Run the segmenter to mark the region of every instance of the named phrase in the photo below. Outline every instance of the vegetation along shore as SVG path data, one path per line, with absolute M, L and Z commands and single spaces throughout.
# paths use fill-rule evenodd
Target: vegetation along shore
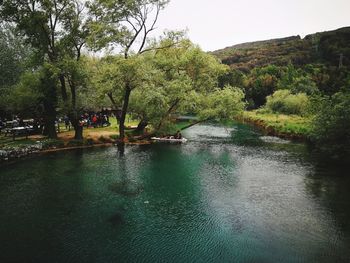
M 293 139 L 306 139 L 321 151 L 343 157 L 348 157 L 350 153 L 350 28 L 346 27 L 333 31 L 311 34 L 302 39 L 298 36 L 242 44 L 211 52 L 205 52 L 189 40 L 184 31 L 168 31 L 156 40 L 150 36 L 167 1 L 131 1 L 130 5 L 116 8 L 104 1 L 64 1 L 65 4 L 28 6 L 26 1 L 22 2 L 7 0 L 0 7 L 1 20 L 0 26 L 1 66 L 0 97 L 0 128 L 3 132 L 14 136 L 22 134 L 34 141 L 37 135 L 64 147 L 87 145 L 99 143 L 117 143 L 121 150 L 128 141 L 141 141 L 155 135 L 164 136 L 175 133 L 177 129 L 176 116 L 186 115 L 197 116 L 197 122 L 210 121 L 220 122 L 239 118 L 264 128 L 267 133 Z M 72 126 L 73 131 L 58 133 L 57 122 L 62 121 Z M 97 119 L 108 119 L 109 127 L 92 130 L 86 127 L 96 127 Z M 2 148 L 11 147 L 11 142 L 2 136 Z M 105 52 L 117 46 L 121 52 Z M 47 22 L 54 16 L 56 20 L 55 24 Z M 135 128 L 132 132 L 128 131 L 128 125 Z M 102 56 L 93 55 L 98 51 L 102 52 Z M 128 118 L 132 118 L 134 123 L 128 124 Z M 25 125 L 24 120 L 33 120 Z M 39 12 L 41 19 L 36 18 Z

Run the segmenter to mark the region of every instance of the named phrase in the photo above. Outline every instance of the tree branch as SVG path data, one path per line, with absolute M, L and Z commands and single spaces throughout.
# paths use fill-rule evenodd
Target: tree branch
M 144 21 L 143 19 L 142 24 L 138 30 L 136 31 L 135 35 L 134 35 L 129 43 L 126 47 L 124 52 L 124 56 L 127 60 L 128 57 L 128 53 L 131 47 L 134 43 L 142 30 L 145 23 L 145 19 Z
M 152 24 L 151 28 L 147 30 L 146 25 L 144 25 L 144 35 L 142 43 L 138 51 L 138 54 L 142 54 L 143 53 L 142 51 L 146 42 L 147 37 L 149 33 L 155 29 L 155 25 L 158 19 L 160 11 L 160 7 L 161 6 L 157 5 L 157 10 L 156 15 Z
M 164 46 L 160 47 L 156 47 L 150 48 L 145 49 L 138 54 L 140 54 L 151 51 L 153 51 L 167 49 L 174 46 L 180 42 L 174 42 L 174 43 Z

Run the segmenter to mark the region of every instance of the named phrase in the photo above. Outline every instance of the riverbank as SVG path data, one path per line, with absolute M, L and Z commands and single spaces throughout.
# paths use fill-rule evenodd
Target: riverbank
M 256 110 L 254 111 L 245 111 L 242 116 L 241 120 L 246 123 L 251 124 L 257 127 L 262 130 L 265 134 L 293 140 L 304 141 L 308 140 L 311 129 L 311 120 L 308 118 L 295 115 L 274 114 L 270 113 L 262 113 Z
M 74 139 L 74 130 L 67 130 L 61 125 L 57 140 L 48 139 L 44 136 L 40 135 L 36 135 L 28 136 L 28 138 L 23 137 L 19 137 L 15 140 L 2 134 L 0 136 L 0 162 L 8 161 L 28 156 L 33 154 L 76 149 L 79 148 L 85 148 L 107 146 L 114 145 L 119 137 L 119 133 L 116 120 L 113 119 L 110 126 L 106 127 L 92 128 L 84 128 L 83 132 L 84 140 L 80 141 Z M 127 122 L 127 126 L 131 126 L 136 124 L 136 121 L 131 120 Z
M 96 147 L 108 147 L 116 145 L 117 139 L 107 138 L 101 135 L 100 140 L 96 141 L 91 139 L 92 138 L 82 140 L 84 141 L 71 140 L 66 143 L 61 139 L 55 140 L 43 139 L 45 140 L 34 141 L 30 138 L 27 139 L 25 143 L 14 146 L 2 146 L 0 149 L 0 163 L 5 161 L 5 162 L 29 156 L 29 155 L 47 153 L 62 151 L 91 148 Z M 141 145 L 150 144 L 150 141 L 131 141 L 125 143 L 128 145 Z
M 115 145 L 119 137 L 119 133 L 116 121 L 112 120 L 111 126 L 107 127 L 93 128 L 85 128 L 83 132 L 84 140 L 80 141 L 74 139 L 74 130 L 69 131 L 62 129 L 58 136 L 58 140 L 51 140 L 39 135 L 34 135 L 27 138 L 18 138 L 14 141 L 9 137 L 0 136 L 0 162 L 7 161 L 28 156 L 32 154 L 67 150 Z M 265 113 L 257 111 L 245 111 L 239 120 L 245 123 L 254 125 L 260 129 L 267 135 L 277 136 L 283 138 L 300 141 L 307 141 L 311 130 L 310 119 L 301 116 Z M 131 136 L 126 144 L 149 144 L 150 142 L 146 140 L 140 141 Z M 188 126 L 189 122 L 182 121 L 175 124 L 174 130 L 180 130 L 184 127 Z M 129 121 L 126 126 L 134 126 L 138 123 L 135 121 Z
M 10 137 L 7 137 L 0 133 L 0 162 L 8 161 L 28 156 L 34 154 L 79 149 L 95 147 L 112 146 L 116 144 L 119 138 L 118 122 L 114 119 L 110 119 L 111 125 L 107 127 L 87 128 L 83 128 L 83 140 L 74 140 L 74 130 L 66 130 L 63 124 L 60 125 L 60 131 L 56 140 L 48 139 L 44 136 L 40 135 L 36 135 L 28 136 L 28 138 L 23 137 L 19 137 L 14 140 Z M 132 135 L 132 130 L 127 130 L 126 135 L 127 135 L 126 144 L 131 145 L 142 145 L 151 143 L 150 139 L 143 139 L 139 136 Z M 172 133 L 176 133 L 177 130 L 181 130 L 189 125 L 190 121 L 179 121 L 174 125 Z M 128 119 L 125 125 L 128 127 L 136 126 L 138 124 L 138 120 Z

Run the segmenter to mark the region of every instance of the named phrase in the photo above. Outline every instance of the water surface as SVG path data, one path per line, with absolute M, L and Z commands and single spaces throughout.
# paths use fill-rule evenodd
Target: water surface
M 346 168 L 324 165 L 312 156 L 305 145 L 265 136 L 247 126 L 237 124 L 230 127 L 199 125 L 187 130 L 183 135 L 190 140 L 185 145 L 161 144 L 127 147 L 124 157 L 119 157 L 116 148 L 111 148 L 71 151 L 38 156 L 0 167 L 0 262 L 350 262 L 350 177 L 346 175 Z

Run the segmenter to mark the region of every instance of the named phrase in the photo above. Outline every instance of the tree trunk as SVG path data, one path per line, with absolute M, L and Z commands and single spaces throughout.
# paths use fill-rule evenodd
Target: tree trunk
M 118 111 L 118 106 L 114 98 L 113 99 L 113 95 L 110 91 L 108 94 L 107 92 L 107 95 L 109 98 L 112 104 L 114 109 L 113 110 L 115 111 L 115 115 L 118 122 L 118 124 L 120 120 L 119 109 Z
M 76 83 L 73 79 L 69 79 L 68 77 L 69 88 L 70 86 L 71 98 L 71 103 L 72 111 L 69 115 L 69 117 L 75 132 L 74 139 L 77 140 L 83 140 L 83 127 L 84 126 L 80 125 L 79 118 L 79 116 L 76 104 Z
M 77 121 L 75 125 L 73 125 L 75 132 L 75 134 L 74 139 L 77 140 L 83 140 L 83 126 L 79 125 L 79 121 Z
M 61 92 L 62 98 L 65 103 L 67 102 L 68 98 L 66 87 L 65 78 L 63 74 L 61 74 L 59 75 L 59 79 L 61 86 Z
M 123 105 L 119 122 L 119 126 L 120 140 L 121 142 L 125 142 L 125 121 L 128 107 L 131 90 L 129 83 L 127 83 L 125 88 L 125 92 L 124 96 Z
M 120 140 L 117 144 L 117 146 L 118 152 L 120 157 L 123 157 L 125 152 L 125 142 L 121 141 Z
M 180 99 L 176 99 L 167 111 L 166 115 L 161 119 L 157 127 L 158 132 L 159 131 L 163 124 L 166 119 L 170 117 L 169 116 L 176 107 L 180 101 Z
M 43 101 L 44 111 L 43 115 L 44 119 L 44 129 L 43 134 L 47 136 L 52 139 L 57 139 L 57 134 L 55 125 L 56 117 L 56 109 L 55 109 L 57 102 L 57 98 L 56 89 L 57 87 L 55 82 L 52 78 L 52 73 L 46 70 L 43 72 L 45 73 L 42 79 L 41 80 L 41 84 L 43 91 L 44 98 Z
M 57 134 L 55 125 L 56 117 L 56 113 L 55 109 L 51 103 L 47 101 L 45 101 L 44 104 L 44 110 L 45 108 L 44 117 L 44 129 L 43 133 L 51 139 L 57 139 Z
M 147 125 L 148 125 L 148 121 L 146 119 L 142 119 L 139 123 L 135 131 L 138 132 L 143 132 Z

